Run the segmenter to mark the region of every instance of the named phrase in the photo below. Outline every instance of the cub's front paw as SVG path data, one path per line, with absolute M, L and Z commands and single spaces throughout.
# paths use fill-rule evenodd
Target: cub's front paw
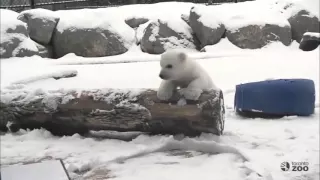
M 199 89 L 183 88 L 179 90 L 180 95 L 184 96 L 186 99 L 191 100 L 198 100 L 203 91 L 200 89 Z
M 172 91 L 161 91 L 161 90 L 157 92 L 157 95 L 158 99 L 163 100 L 168 100 L 172 97 L 173 93 Z

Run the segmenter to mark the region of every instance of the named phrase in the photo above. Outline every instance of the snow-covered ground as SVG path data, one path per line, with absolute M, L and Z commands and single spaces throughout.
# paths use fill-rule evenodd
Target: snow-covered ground
M 274 43 L 262 49 L 256 50 L 242 50 L 234 46 L 225 38 L 216 45 L 206 48 L 206 52 L 202 53 L 190 52 L 190 56 L 197 58 L 199 63 L 208 71 L 215 82 L 225 93 L 226 115 L 225 134 L 220 137 L 209 134 L 204 134 L 196 138 L 185 138 L 180 141 L 175 140 L 172 136 L 150 136 L 143 134 L 135 136 L 132 141 L 124 141 L 112 139 L 87 138 L 76 135 L 69 137 L 55 137 L 45 130 L 22 131 L 16 134 L 9 133 L 1 135 L 1 166 L 6 165 L 55 158 L 63 159 L 73 179 L 89 179 L 94 174 L 99 174 L 103 177 L 111 177 L 116 180 L 151 179 L 155 180 L 176 179 L 191 180 L 195 179 L 208 180 L 259 180 L 258 173 L 262 175 L 261 179 L 288 180 L 319 180 L 319 89 L 316 88 L 316 110 L 314 115 L 306 118 L 296 117 L 288 117 L 274 120 L 256 119 L 245 119 L 237 116 L 233 110 L 234 89 L 236 84 L 275 78 L 309 78 L 315 81 L 315 86 L 319 88 L 319 48 L 310 52 L 304 52 L 298 49 L 298 43 L 293 43 L 290 47 L 286 47 L 279 43 Z M 141 52 L 138 47 L 132 47 L 129 52 L 119 56 L 95 58 L 83 58 L 70 54 L 57 60 L 43 59 L 38 57 L 1 59 L 1 92 L 16 90 L 32 90 L 41 89 L 45 90 L 62 89 L 115 88 L 158 88 L 160 81 L 158 75 L 160 68 L 159 61 L 159 55 L 148 55 Z M 216 150 L 210 149 L 216 142 L 235 147 L 250 159 L 246 163 L 241 157 L 235 154 L 213 154 Z M 309 163 L 309 171 L 305 172 L 281 171 L 280 164 L 285 161 L 290 162 L 304 161 Z M 68 72 L 77 73 L 76 77 L 56 80 L 50 77 Z M 180 147 L 181 151 L 169 151 L 168 144 L 175 144 Z

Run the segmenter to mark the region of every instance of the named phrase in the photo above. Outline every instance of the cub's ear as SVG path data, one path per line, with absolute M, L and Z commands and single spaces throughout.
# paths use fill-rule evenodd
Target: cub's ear
M 181 61 L 185 61 L 187 58 L 187 54 L 183 52 L 180 52 L 178 55 L 179 60 Z

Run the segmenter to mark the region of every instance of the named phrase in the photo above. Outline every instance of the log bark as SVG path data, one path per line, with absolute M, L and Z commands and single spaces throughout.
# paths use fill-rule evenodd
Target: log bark
M 169 101 L 161 101 L 157 98 L 155 90 L 148 89 L 130 90 L 108 89 L 98 89 L 100 90 L 68 91 L 64 90 L 47 92 L 22 92 L 18 93 L 13 91 L 7 92 L 1 92 L 0 129 L 7 130 L 16 131 L 21 128 L 26 129 L 45 128 L 55 135 L 71 135 L 75 133 L 85 134 L 92 130 L 111 130 L 123 132 L 128 131 L 133 131 L 148 132 L 152 134 L 183 134 L 189 136 L 198 135 L 203 132 L 212 133 L 218 135 L 222 135 L 224 128 L 224 101 L 222 91 L 214 90 L 202 93 L 198 101 L 187 101 L 187 105 L 181 106 L 177 105 L 177 101 L 181 98 L 177 91 Z

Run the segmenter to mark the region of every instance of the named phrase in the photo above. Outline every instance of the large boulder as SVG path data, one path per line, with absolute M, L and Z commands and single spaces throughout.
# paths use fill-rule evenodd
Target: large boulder
M 38 50 L 35 44 L 28 36 L 27 28 L 26 24 L 22 22 L 17 19 L 18 15 L 19 14 L 10 10 L 2 9 L 0 11 L 1 15 L 0 28 L 1 28 L 0 35 L 1 36 L 0 43 L 0 58 L 20 57 L 24 57 L 29 56 L 38 55 Z
M 152 54 L 160 54 L 164 52 L 169 49 L 181 48 L 192 49 L 197 49 L 197 45 L 193 35 L 191 29 L 184 21 L 180 19 L 176 21 L 169 21 L 171 20 L 166 21 L 158 19 L 157 21 L 153 21 L 149 23 L 147 27 L 145 28 L 143 36 L 141 40 L 140 46 L 143 51 Z
M 300 42 L 304 33 L 309 32 L 320 32 L 319 29 L 319 24 L 320 26 L 319 20 L 320 19 L 306 10 L 301 10 L 295 14 L 288 19 L 292 29 L 292 39 L 298 41 L 296 42 Z
M 308 32 L 304 33 L 304 34 L 300 43 L 299 48 L 304 51 L 310 51 L 314 50 L 319 46 L 320 42 L 320 33 Z
M 292 33 L 292 39 L 297 41 L 299 44 L 304 33 L 309 32 L 319 32 L 319 16 L 317 10 L 315 11 L 313 10 L 318 8 L 310 7 L 310 5 L 319 7 L 318 6 L 316 2 L 319 0 L 314 0 L 309 2 L 301 1 L 292 1 L 280 0 L 276 0 L 274 1 L 270 1 L 269 8 L 270 8 L 276 11 L 280 12 L 280 15 L 288 20 L 290 24 Z
M 57 24 L 60 18 L 52 11 L 44 9 L 38 8 L 36 9 L 28 10 L 21 12 L 19 16 L 18 15 L 18 19 L 28 24 L 28 31 L 30 38 L 39 43 L 47 45 L 51 42 L 52 35 Z
M 213 45 L 219 42 L 220 40 L 223 36 L 226 30 L 225 27 L 220 20 L 219 20 L 207 13 L 203 13 L 204 8 L 196 7 L 192 7 L 190 13 L 189 20 L 188 22 L 196 36 L 200 42 L 201 44 L 201 48 L 205 47 L 207 45 Z
M 262 26 L 260 25 L 256 25 L 252 24 L 254 25 L 247 25 L 239 28 L 235 30 L 227 30 L 226 35 L 229 41 L 231 42 L 235 45 L 241 48 L 246 49 L 254 49 L 261 48 L 270 43 L 271 42 L 279 41 L 283 43 L 283 44 L 287 46 L 290 45 L 291 41 L 291 29 L 289 25 L 282 27 L 278 25 L 272 24 L 267 24 Z
M 135 33 L 133 29 L 124 23 L 117 20 L 105 18 L 101 18 L 102 14 L 97 13 L 93 10 L 87 12 L 85 16 L 89 17 L 80 21 L 75 21 L 75 16 L 79 16 L 78 12 L 79 14 L 84 12 L 69 10 L 71 11 L 65 12 L 60 12 L 60 20 L 58 24 L 54 33 L 52 43 L 53 41 L 54 57 L 59 58 L 69 53 L 73 53 L 79 56 L 88 57 L 99 57 L 116 55 L 120 54 L 125 53 L 134 42 Z M 96 21 L 91 21 L 94 19 Z

